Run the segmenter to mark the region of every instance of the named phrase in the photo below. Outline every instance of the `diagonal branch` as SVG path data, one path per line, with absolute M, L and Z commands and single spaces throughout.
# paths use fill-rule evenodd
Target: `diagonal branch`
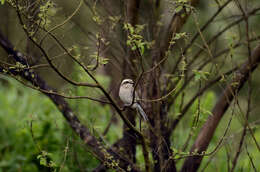
M 153 54 L 153 58 L 151 59 L 159 59 L 158 61 L 162 60 L 165 56 L 165 54 L 170 45 L 171 40 L 174 35 L 175 34 L 179 32 L 186 22 L 189 16 L 190 16 L 190 12 L 188 12 L 184 9 L 179 12 L 174 14 L 167 29 L 166 28 L 166 33 L 164 39 L 163 38 L 162 40 L 160 35 L 159 38 L 162 41 L 158 40 L 157 44 L 158 44 L 155 49 Z M 190 5 L 194 7 L 195 6 L 199 3 L 199 0 L 191 0 L 190 3 Z
M 228 85 L 226 87 L 215 106 L 212 111 L 212 115 L 210 115 L 206 122 L 199 133 L 196 140 L 191 149 L 191 153 L 195 151 L 199 153 L 205 152 L 207 148 L 219 123 L 229 106 L 232 100 L 234 99 L 235 93 L 239 92 L 243 85 L 247 82 L 249 78 L 249 74 L 255 70 L 258 65 L 260 61 L 260 45 L 259 45 L 253 50 L 252 55 L 251 65 L 248 60 L 237 70 L 233 79 L 231 83 Z M 201 156 L 191 156 L 193 157 L 188 157 L 185 161 L 181 171 L 183 172 L 188 171 L 197 171 L 201 163 L 203 157 Z
M 109 168 L 113 168 L 118 170 L 123 169 L 126 171 L 129 167 L 134 171 L 140 171 L 134 164 L 117 153 L 113 150 L 109 148 L 105 148 L 102 142 L 100 142 L 97 138 L 93 136 L 89 129 L 81 123 L 77 116 L 75 115 L 67 102 L 61 96 L 44 92 L 45 95 L 49 97 L 59 110 L 67 121 L 70 126 L 75 132 L 82 140 L 91 150 L 96 157 Z M 11 75 L 20 76 L 24 79 L 30 82 L 35 86 L 40 88 L 40 89 L 49 91 L 54 89 L 47 85 L 45 81 L 36 73 L 32 70 L 27 69 L 21 70 L 9 70 L 11 69 L 5 70 L 5 67 L 0 66 L 0 72 L 5 73 Z M 9 56 L 14 58 L 15 61 L 20 63 L 24 65 L 28 65 L 27 61 L 23 54 L 17 51 L 15 51 L 13 45 L 0 33 L 0 45 L 6 52 Z

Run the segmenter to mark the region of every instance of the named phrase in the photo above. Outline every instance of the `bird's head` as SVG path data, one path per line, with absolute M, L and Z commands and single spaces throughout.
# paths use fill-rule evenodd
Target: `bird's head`
M 121 86 L 129 84 L 134 85 L 134 84 L 133 80 L 129 79 L 125 79 L 121 82 Z

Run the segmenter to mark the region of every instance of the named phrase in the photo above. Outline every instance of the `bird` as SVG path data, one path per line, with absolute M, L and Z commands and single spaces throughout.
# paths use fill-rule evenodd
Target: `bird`
M 119 91 L 119 96 L 122 101 L 123 102 L 125 106 L 131 106 L 131 108 L 136 109 L 140 114 L 144 120 L 144 121 L 148 121 L 148 118 L 146 114 L 140 104 L 137 100 L 138 100 L 138 96 L 136 92 L 135 93 L 134 102 L 132 102 L 133 100 L 134 84 L 133 80 L 129 79 L 124 79 L 121 83 Z

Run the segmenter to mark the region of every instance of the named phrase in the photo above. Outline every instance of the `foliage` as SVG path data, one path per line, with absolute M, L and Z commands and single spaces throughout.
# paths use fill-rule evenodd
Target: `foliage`
M 136 25 L 134 28 L 130 23 L 126 23 L 124 24 L 124 28 L 128 33 L 129 31 L 128 39 L 126 43 L 129 47 L 130 46 L 132 51 L 138 50 L 139 51 L 141 55 L 143 55 L 145 51 L 145 49 L 150 49 L 154 43 L 153 41 L 151 42 L 145 41 L 141 33 L 144 29 L 145 25 Z
M 72 133 L 72 131 L 54 105 L 47 97 L 36 91 L 31 90 L 18 83 L 14 80 L 5 77 L 1 79 L 0 90 L 0 121 L 1 125 L 0 130 L 0 171 L 19 171 L 19 170 L 31 172 L 32 171 L 45 171 L 49 168 L 58 170 L 62 167 L 62 171 L 79 171 L 80 168 L 86 168 L 88 170 L 97 166 L 98 162 L 90 153 L 86 153 L 86 151 L 82 146 L 81 140 Z M 110 117 L 104 114 L 109 114 L 110 109 L 108 107 L 104 108 L 98 108 L 101 106 L 90 101 L 76 101 L 71 102 L 77 109 L 79 114 L 85 114 L 81 117 L 89 126 L 93 128 L 93 132 L 98 135 L 103 131 L 108 122 Z M 116 132 L 110 132 L 105 136 L 110 143 L 111 143 L 120 137 L 120 133 Z M 110 131 L 117 131 L 118 126 L 111 126 Z M 86 92 L 82 89 L 79 89 L 78 92 Z M 75 168 L 75 164 L 79 164 L 79 168 Z M 67 154 L 65 158 L 65 151 L 67 151 Z M 63 143 L 68 143 L 68 147 L 67 145 Z
M 156 171 L 175 171 L 175 164 L 178 170 L 191 162 L 197 164 L 196 157 L 206 154 L 200 166 L 200 170 L 207 166 L 207 171 L 226 171 L 232 166 L 241 171 L 253 171 L 253 164 L 260 164 L 260 159 L 254 139 L 259 140 L 260 135 L 257 123 L 257 112 L 254 111 L 257 92 L 254 85 L 257 79 L 250 77 L 258 63 L 251 64 L 251 56 L 254 52 L 252 42 L 259 39 L 257 28 L 252 22 L 260 8 L 255 8 L 252 2 L 232 1 L 205 1 L 198 6 L 197 0 L 141 1 L 89 1 L 81 0 L 77 2 L 45 0 L 33 2 L 29 0 L 1 0 L 1 9 L 5 8 L 17 14 L 16 18 L 12 16 L 12 20 L 22 31 L 16 33 L 17 38 L 9 38 L 10 28 L 17 28 L 8 25 L 5 39 L 0 29 L 0 44 L 8 55 L 0 54 L 7 58 L 0 62 L 0 71 L 4 74 L 24 81 L 32 87 L 44 89 L 48 92 L 61 94 L 68 99 L 58 102 L 57 95 L 53 95 L 48 98 L 38 92 L 30 90 L 14 80 L 4 77 L 0 81 L 0 164 L 0 171 L 91 171 L 100 165 L 99 159 L 109 168 L 119 167 L 130 171 L 135 165 L 142 170 L 149 171 L 149 166 Z M 141 93 L 142 105 L 150 119 L 147 123 L 139 123 L 133 111 L 123 109 L 117 98 L 118 86 L 122 78 L 132 78 L 137 84 L 136 91 Z M 239 157 L 238 163 L 231 165 L 235 157 Z M 245 120 L 247 108 L 251 118 Z M 213 117 L 217 117 L 214 121 L 216 125 L 209 125 Z M 245 122 L 250 124 L 250 133 L 246 128 Z M 238 149 L 240 142 L 243 142 L 242 150 Z M 116 158 L 123 151 L 122 159 Z M 116 143 L 117 149 L 109 149 Z M 220 107 L 215 113 L 213 107 Z M 246 139 L 240 139 L 243 132 Z M 248 61 L 250 65 L 240 65 Z M 7 25 L 10 20 L 3 19 Z M 164 169 L 169 163 L 170 169 Z M 224 89 L 227 94 L 220 94 Z M 83 96 L 91 97 L 92 101 Z M 37 81 L 39 75 L 42 80 Z M 138 71 L 140 65 L 142 72 Z M 51 101 L 56 102 L 56 107 Z M 135 122 L 135 126 L 130 125 Z
M 62 171 L 77 171 L 81 168 L 86 168 L 88 170 L 97 166 L 98 162 L 91 154 L 85 152 L 80 140 L 73 134 L 56 108 L 48 98 L 37 92 L 27 88 L 13 80 L 3 77 L 4 81 L 9 85 L 0 84 L 0 120 L 1 124 L 0 133 L 0 171 L 18 171 L 20 168 L 23 171 L 43 171 L 49 168 L 58 170 L 62 167 Z M 96 135 L 100 135 L 109 120 L 109 107 L 105 108 L 99 108 L 99 105 L 89 101 L 81 101 L 71 101 L 72 105 L 78 110 L 79 114 L 84 114 L 81 118 L 92 128 Z M 187 152 L 183 152 L 181 147 L 184 143 L 190 131 L 187 127 L 186 122 L 182 122 L 180 126 L 179 132 L 175 133 L 171 138 L 174 140 L 172 149 L 175 153 L 173 158 L 177 158 L 190 154 Z M 214 93 L 211 92 L 204 96 L 201 104 L 200 125 L 204 122 L 213 106 L 215 98 Z M 214 158 L 214 163 L 210 163 L 208 169 L 215 171 L 216 167 L 220 171 L 226 171 L 227 165 L 225 159 L 226 153 L 224 148 Z M 105 136 L 108 142 L 111 144 L 120 137 L 119 131 L 120 125 L 116 126 L 111 126 L 110 130 L 114 131 Z M 238 169 L 248 169 L 250 172 L 251 166 L 246 154 L 242 154 L 241 159 L 245 159 L 238 165 Z M 254 159 L 255 164 L 260 163 L 260 158 L 258 152 L 253 152 L 254 146 L 252 142 L 248 149 Z M 143 160 L 142 151 L 138 146 L 137 155 L 140 165 L 144 163 Z M 228 142 L 228 138 L 234 136 L 228 135 L 223 146 L 228 149 L 232 148 L 232 143 Z M 189 113 L 196 114 L 198 101 L 196 101 Z M 220 139 L 214 139 L 209 149 L 212 150 Z M 174 114 L 178 114 L 177 110 L 181 102 L 176 102 Z M 216 133 L 216 137 L 221 137 L 223 129 L 221 129 Z M 30 125 L 32 121 L 32 129 L 35 141 L 33 141 Z M 191 140 L 194 140 L 198 130 L 196 129 Z M 258 131 L 255 135 L 258 140 L 260 138 L 260 134 Z M 84 94 L 84 88 L 77 91 Z M 206 157 L 202 166 L 206 164 L 208 157 Z M 233 125 L 238 126 L 240 122 L 236 121 Z M 65 158 L 65 150 L 68 154 Z M 75 163 L 80 165 L 77 168 Z M 181 163 L 176 164 L 181 166 Z M 65 143 L 68 143 L 67 147 Z

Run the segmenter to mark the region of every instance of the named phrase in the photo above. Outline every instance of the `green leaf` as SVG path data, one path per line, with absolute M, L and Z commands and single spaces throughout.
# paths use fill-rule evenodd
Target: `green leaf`
M 49 166 L 51 167 L 55 167 L 53 168 L 57 167 L 57 165 L 54 161 L 50 161 Z
M 127 45 L 130 46 L 131 45 L 131 41 L 129 40 L 127 40 Z
M 140 51 L 142 56 L 144 53 L 144 46 L 140 46 Z
M 200 80 L 201 76 L 200 74 L 195 74 L 195 81 L 196 81 Z
M 37 159 L 40 159 L 42 156 L 43 155 L 39 155 L 38 154 Z
M 134 46 L 132 47 L 131 48 L 132 51 L 136 50 L 136 46 Z
M 179 12 L 184 8 L 182 6 L 178 6 L 175 10 L 177 14 Z
M 107 58 L 102 58 L 100 62 L 100 63 L 104 65 L 108 63 L 109 61 L 109 59 Z
M 1 0 L 1 5 L 3 5 L 5 1 L 6 0 Z
M 174 159 L 177 159 L 181 157 L 179 154 L 176 154 L 174 157 Z
M 44 166 L 47 166 L 47 162 L 46 158 L 40 158 L 40 164 Z

